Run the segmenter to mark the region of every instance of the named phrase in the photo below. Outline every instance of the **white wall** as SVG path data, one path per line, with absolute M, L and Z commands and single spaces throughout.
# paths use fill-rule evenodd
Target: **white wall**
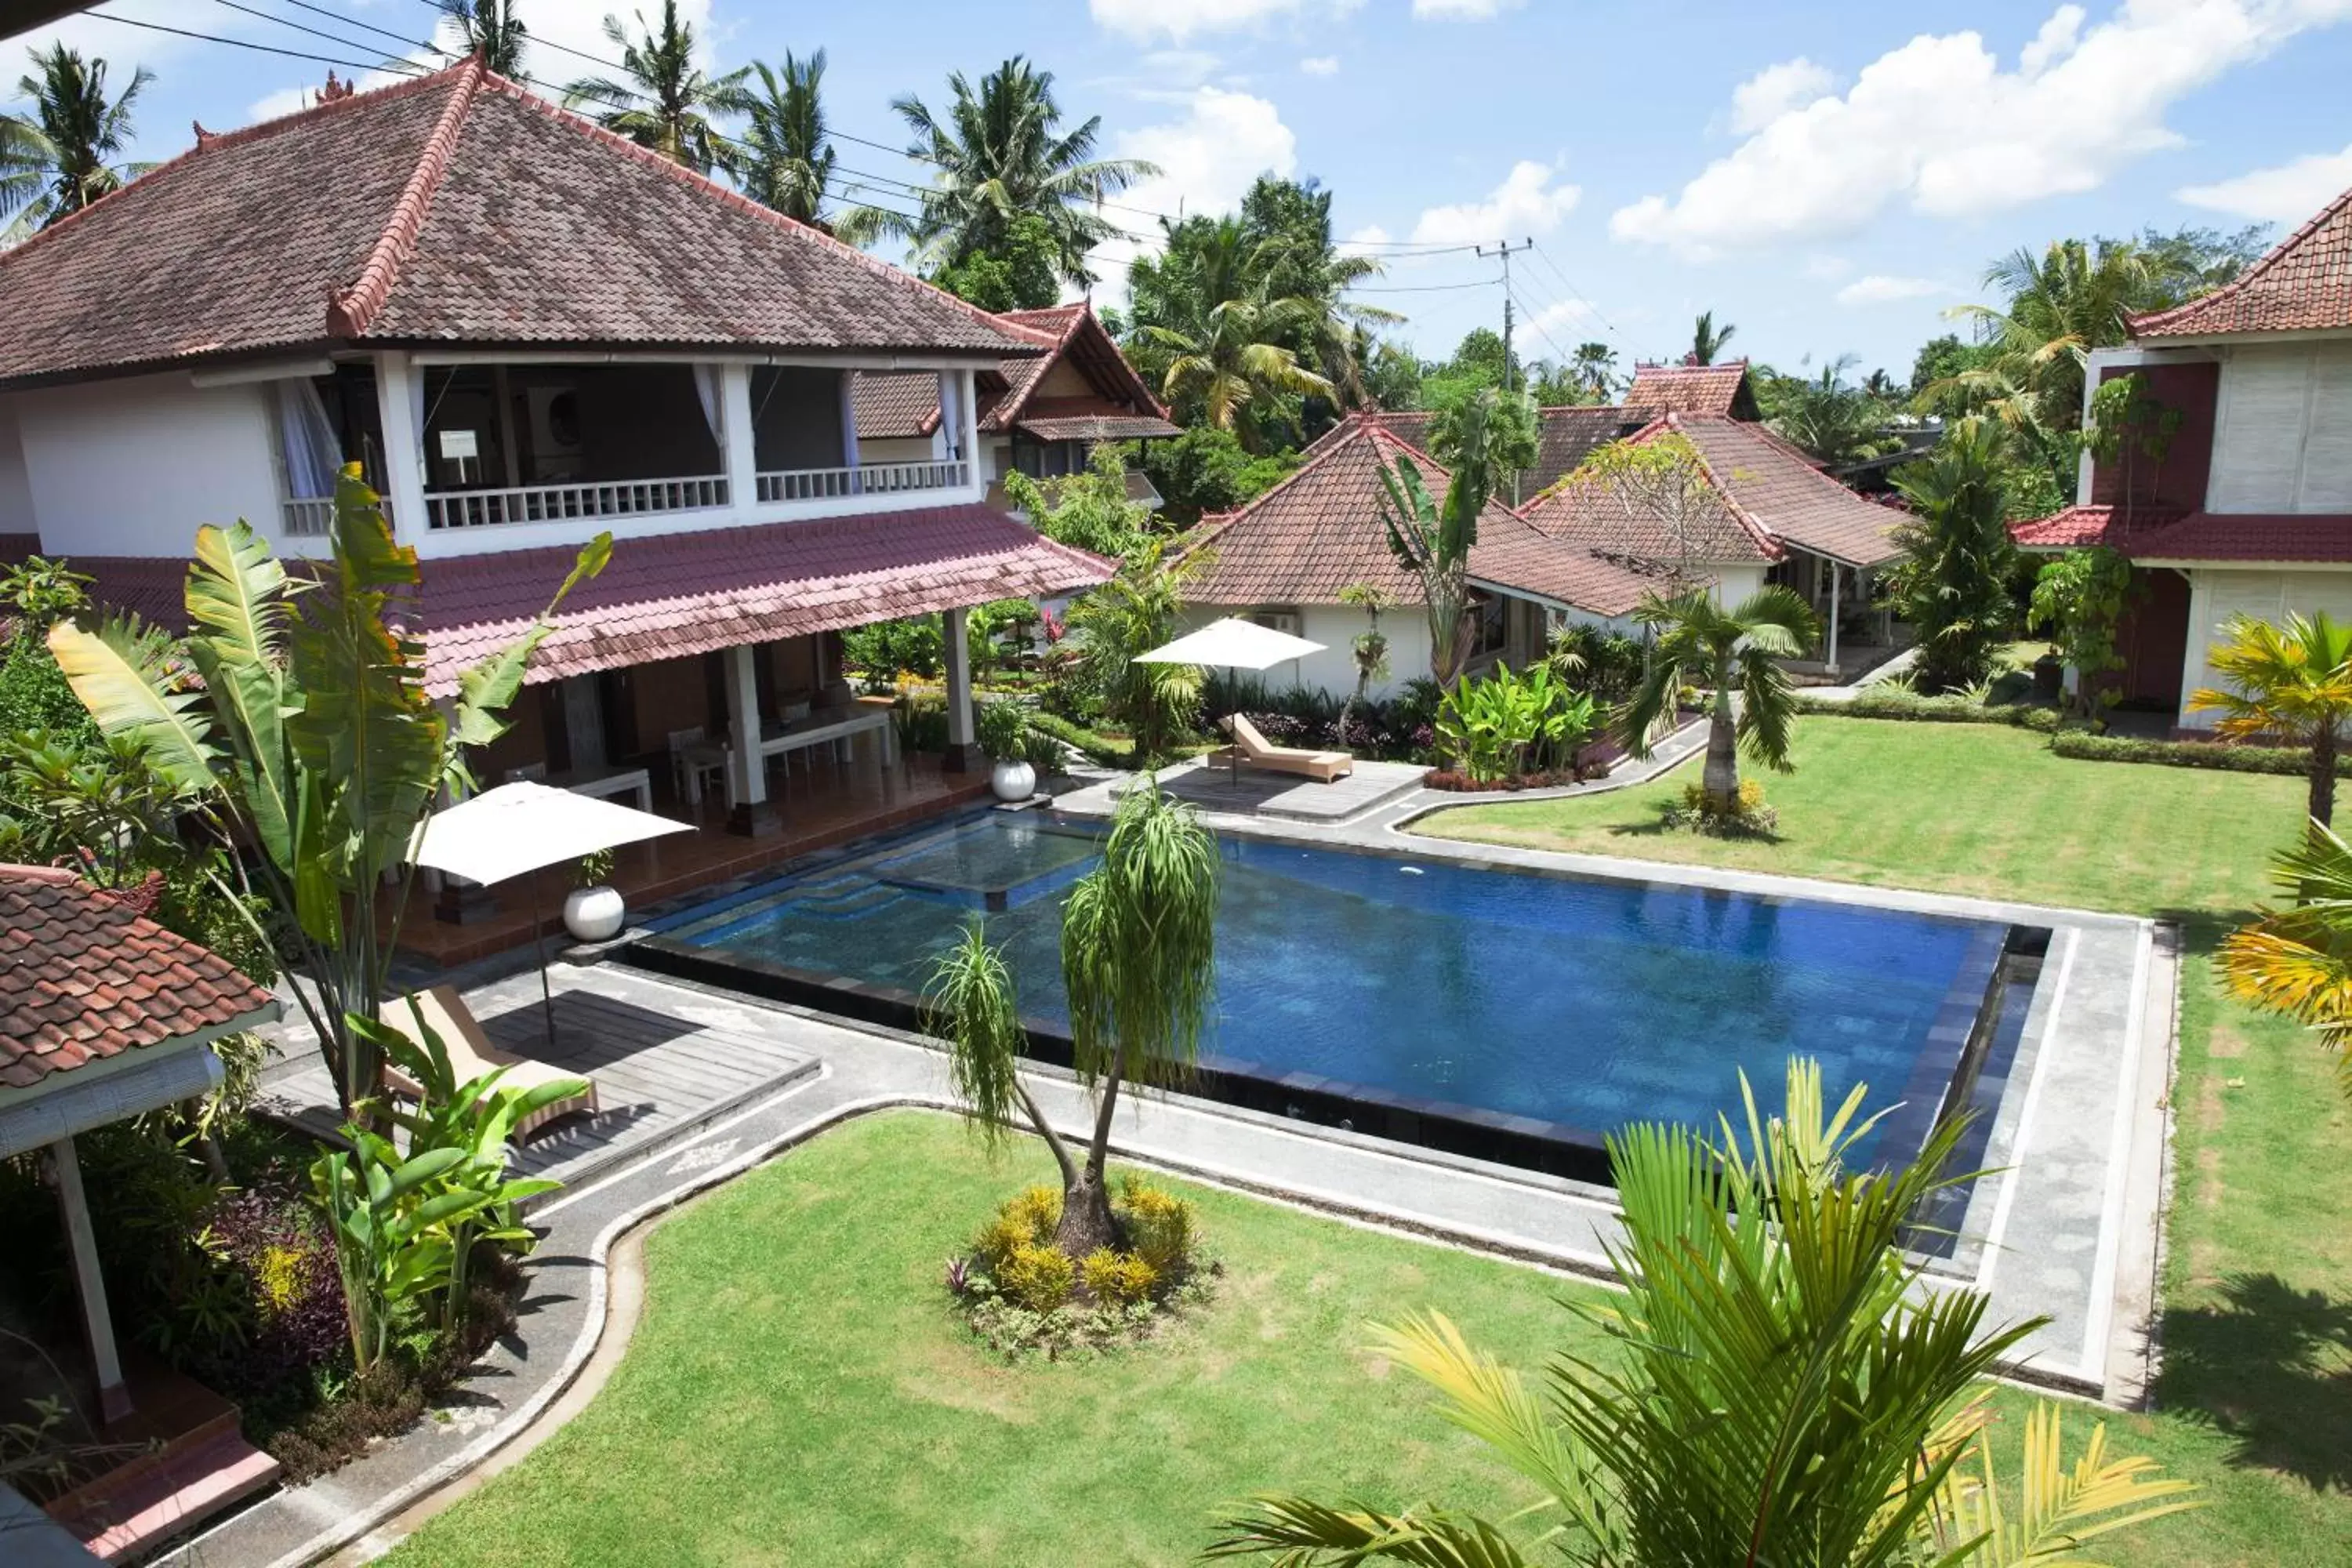
M 1715 578 L 1714 593 L 1718 605 L 1726 608 L 1734 607 L 1764 587 L 1767 568 L 1759 563 L 1753 565 L 1723 565 L 1713 568 Z
M 1369 628 L 1365 613 L 1350 606 L 1290 606 L 1301 616 L 1298 635 L 1325 645 L 1326 651 L 1262 671 L 1260 678 L 1269 690 L 1285 689 L 1296 682 L 1343 699 L 1354 691 L 1356 680 L 1352 639 Z M 1417 605 L 1385 610 L 1380 626 L 1389 639 L 1389 679 L 1372 685 L 1370 694 L 1381 700 L 1397 694 L 1407 681 L 1430 674 L 1429 645 L 1425 616 Z M 1256 607 L 1193 605 L 1183 617 L 1187 632 L 1228 616 L 1247 618 Z
M 2222 687 L 2207 659 L 2210 648 L 2223 636 L 2223 627 L 2234 615 L 2243 614 L 2278 625 L 2290 614 L 2312 615 L 2323 612 L 2338 623 L 2352 623 L 2352 570 L 2294 572 L 2199 569 L 2189 571 L 2190 595 L 2180 726 L 2200 729 L 2212 729 L 2221 715 L 2210 711 L 2191 714 L 2188 710 L 2189 698 L 2199 689 Z
M 2207 508 L 2211 511 L 2243 513 L 2352 513 L 2352 342 L 2318 342 L 2233 347 L 2222 367 Z
M 0 534 L 31 534 L 38 531 L 19 437 L 15 399 L 0 395 Z
M 15 399 L 27 485 L 45 553 L 55 556 L 186 556 L 199 525 L 245 519 L 274 540 L 279 533 L 279 498 L 266 383 L 197 389 L 182 373 L 23 393 Z

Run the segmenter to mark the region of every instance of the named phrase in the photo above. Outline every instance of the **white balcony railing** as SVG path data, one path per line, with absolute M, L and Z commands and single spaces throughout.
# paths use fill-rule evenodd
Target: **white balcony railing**
M 880 463 L 858 467 L 772 471 L 757 474 L 757 499 L 763 503 L 795 501 L 962 488 L 969 484 L 970 464 L 961 459 Z
M 281 502 L 283 536 L 289 538 L 326 537 L 331 532 L 335 500 L 331 497 L 289 499 Z
M 536 486 L 515 489 L 428 492 L 425 498 L 428 528 L 435 531 L 620 517 L 722 508 L 730 504 L 729 483 L 724 476 L 701 477 Z

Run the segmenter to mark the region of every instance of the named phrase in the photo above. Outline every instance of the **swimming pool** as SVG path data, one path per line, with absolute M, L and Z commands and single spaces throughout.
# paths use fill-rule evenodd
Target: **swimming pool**
M 1786 1058 L 1801 1052 L 1820 1058 L 1832 1100 L 1864 1081 L 1874 1109 L 1897 1105 L 1861 1152 L 1896 1156 L 1916 1147 L 1948 1097 L 1978 1094 L 1976 1066 L 1998 1029 L 2011 926 L 1881 909 L 1465 865 L 1452 860 L 1226 837 L 1213 1014 L 1202 1045 L 1209 1090 L 1263 1108 L 1572 1173 L 1589 1173 L 1601 1135 L 1637 1119 L 1712 1124 L 1738 1107 L 1740 1071 L 1776 1106 Z M 657 921 L 642 961 L 849 1013 L 906 1024 L 932 958 L 975 911 L 1007 952 L 1023 1005 L 1050 1058 L 1067 1019 L 1057 960 L 1061 894 L 1092 866 L 1097 840 L 1088 827 L 1039 816 L 991 814 L 893 840 Z

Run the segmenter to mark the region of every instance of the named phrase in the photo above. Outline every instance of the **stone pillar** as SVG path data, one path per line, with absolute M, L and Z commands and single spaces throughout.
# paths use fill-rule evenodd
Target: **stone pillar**
M 377 384 L 380 425 L 383 440 L 384 499 L 395 537 L 403 543 L 414 546 L 426 536 L 428 521 L 425 503 L 424 426 L 420 417 L 422 370 L 405 353 L 387 352 L 377 356 Z
M 958 608 L 946 612 L 943 639 L 948 738 L 943 771 L 953 773 L 971 772 L 976 764 L 972 698 L 967 635 L 968 609 Z
M 759 750 L 761 731 L 757 675 L 758 644 L 740 644 L 725 650 L 727 710 L 731 753 L 730 831 L 750 837 L 766 837 L 781 832 L 782 822 L 766 795 L 764 758 Z
M 82 1314 L 93 1374 L 97 1383 L 102 1419 L 109 1425 L 131 1415 L 132 1405 L 127 1391 L 110 1321 L 110 1315 L 73 1139 L 69 1136 L 47 1146 Z
M 723 466 L 728 478 L 730 507 L 740 511 L 757 504 L 757 474 L 756 442 L 751 395 L 751 366 L 730 363 L 720 367 L 720 389 Z

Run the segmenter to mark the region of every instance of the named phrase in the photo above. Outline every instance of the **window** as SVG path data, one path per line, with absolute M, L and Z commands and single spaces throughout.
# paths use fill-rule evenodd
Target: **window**
M 1297 609 L 1258 609 L 1251 612 L 1246 618 L 1255 624 L 1292 636 L 1302 636 L 1302 616 Z
M 1497 595 L 1483 595 L 1474 601 L 1472 610 L 1475 622 L 1471 655 L 1474 658 L 1502 652 L 1507 645 L 1507 601 Z

